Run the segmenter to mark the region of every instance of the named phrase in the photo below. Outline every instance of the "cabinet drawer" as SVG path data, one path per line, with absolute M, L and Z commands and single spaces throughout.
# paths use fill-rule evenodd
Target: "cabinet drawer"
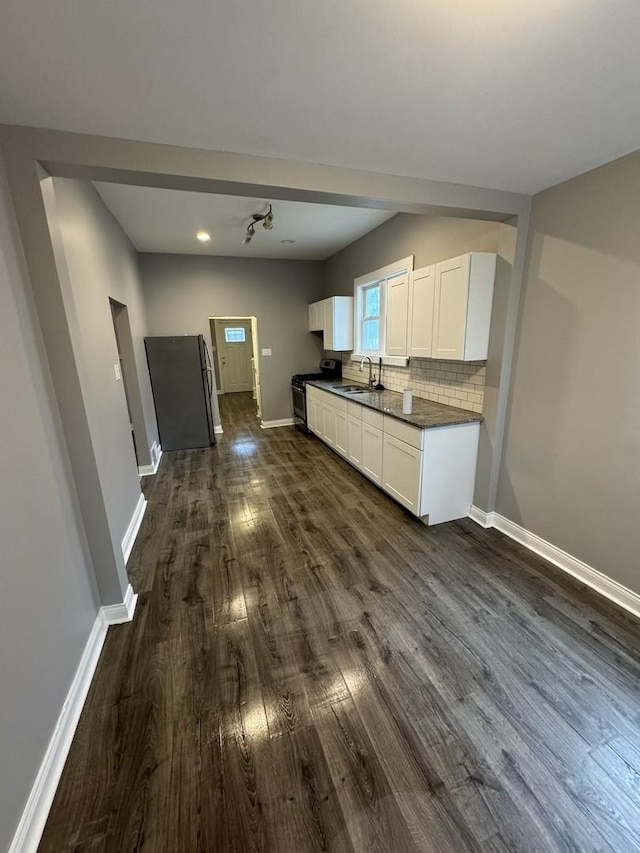
M 306 394 L 308 399 L 312 398 L 317 399 L 320 393 L 318 389 L 313 386 L 307 384 L 305 387 Z
M 418 428 L 405 423 L 389 416 L 384 416 L 384 430 L 385 434 L 390 435 L 406 443 L 419 450 L 423 449 L 424 430 Z
M 383 430 L 384 426 L 384 417 L 382 413 L 372 410 L 365 406 L 362 406 L 362 422 L 381 430 Z
M 348 402 L 349 401 L 334 394 L 327 394 L 327 404 L 331 406 L 335 410 L 342 413 L 347 414 Z
M 348 406 L 347 410 L 349 417 L 353 417 L 355 418 L 362 419 L 362 408 L 363 408 L 360 404 L 349 401 L 346 402 Z

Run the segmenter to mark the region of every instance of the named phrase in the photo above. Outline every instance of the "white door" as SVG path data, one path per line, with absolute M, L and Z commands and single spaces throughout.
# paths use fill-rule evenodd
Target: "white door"
M 247 391 L 253 391 L 254 379 L 252 364 L 252 337 L 250 320 L 216 320 L 216 328 L 217 348 L 218 348 L 222 390 L 225 393 Z
M 423 358 L 432 358 L 432 352 L 435 290 L 435 266 L 430 266 L 413 272 L 410 290 L 409 326 L 409 356 Z
M 258 418 L 262 418 L 261 393 L 259 351 L 258 332 L 257 317 L 252 317 L 250 322 L 251 326 L 252 348 L 252 357 L 251 361 L 253 373 L 253 386 L 254 387 Z
M 470 255 L 464 255 L 436 265 L 434 325 L 433 357 L 439 359 L 462 360 L 464 356 L 467 313 Z
M 387 353 L 391 356 L 407 356 L 407 335 L 409 300 L 409 276 L 405 273 L 387 280 Z
M 383 443 L 383 431 L 364 422 L 362 422 L 362 472 L 380 486 L 382 479 Z
M 403 505 L 414 513 L 418 515 L 422 462 L 422 452 L 410 445 L 392 436 L 385 434 L 383 448 L 383 472 L 382 487 Z

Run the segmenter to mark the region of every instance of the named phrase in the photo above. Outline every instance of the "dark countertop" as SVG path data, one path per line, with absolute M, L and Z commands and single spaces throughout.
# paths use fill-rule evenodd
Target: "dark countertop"
M 425 429 L 461 424 L 482 422 L 483 415 L 414 396 L 413 395 L 412 414 L 402 413 L 403 394 L 389 390 L 368 392 L 366 386 L 351 382 L 334 380 L 309 380 L 306 384 L 375 410 L 418 428 Z M 356 387 L 364 389 L 365 393 L 347 393 L 344 387 Z

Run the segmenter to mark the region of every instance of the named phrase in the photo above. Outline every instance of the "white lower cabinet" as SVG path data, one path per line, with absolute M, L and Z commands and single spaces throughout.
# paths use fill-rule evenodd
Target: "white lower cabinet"
M 415 514 L 419 514 L 420 491 L 422 474 L 422 452 L 411 445 L 388 434 L 384 434 L 383 447 L 382 480 L 382 487 L 400 503 Z
M 473 497 L 480 425 L 476 422 L 421 429 L 335 395 L 307 386 L 308 425 L 311 431 L 412 513 L 431 525 L 464 517 L 469 514 Z

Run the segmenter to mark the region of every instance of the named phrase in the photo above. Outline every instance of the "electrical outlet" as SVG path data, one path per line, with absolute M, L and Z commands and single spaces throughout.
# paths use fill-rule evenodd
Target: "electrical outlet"
M 116 363 L 115 365 L 114 363 L 114 370 L 116 382 L 117 381 L 121 380 L 121 372 L 120 365 Z
M 261 350 L 261 353 L 263 357 L 272 355 L 272 351 L 271 348 L 265 348 Z

